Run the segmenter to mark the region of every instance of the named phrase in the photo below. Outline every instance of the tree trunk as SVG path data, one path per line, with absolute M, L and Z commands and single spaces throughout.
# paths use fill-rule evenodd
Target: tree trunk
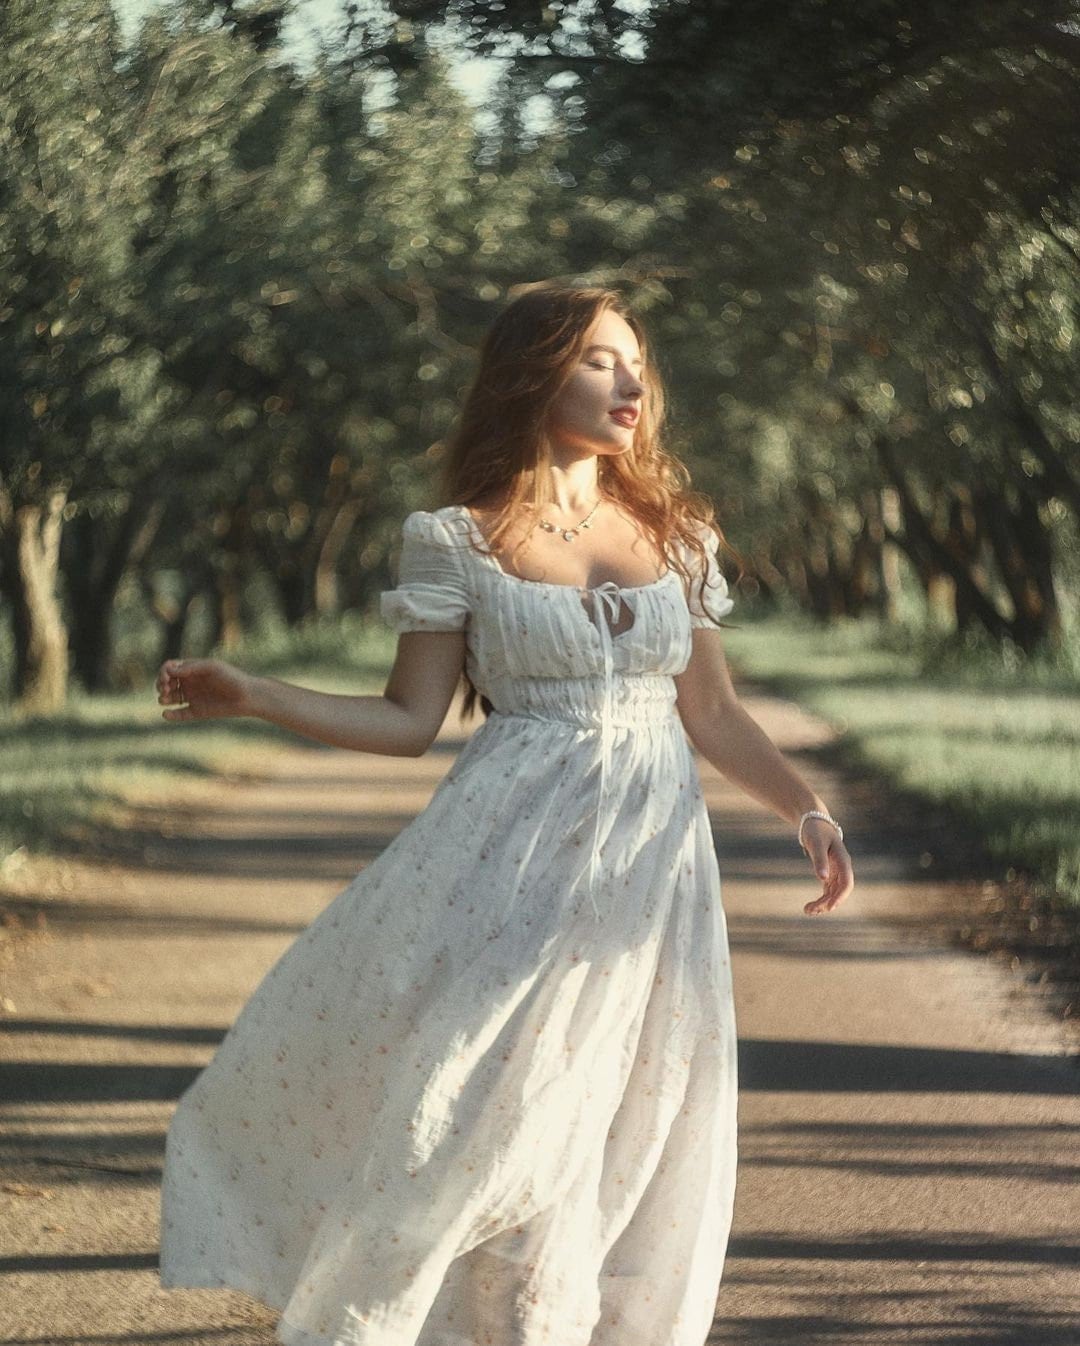
M 295 551 L 287 552 L 277 551 L 265 529 L 251 529 L 250 540 L 256 564 L 260 563 L 277 596 L 279 613 L 290 630 L 300 623 L 306 611 L 306 583 Z
M 743 595 L 745 599 L 758 599 L 771 604 L 777 603 L 781 592 L 789 587 L 787 578 L 778 565 L 776 557 L 763 546 L 757 546 L 747 556 L 748 570 Z
M 879 508 L 877 517 L 882 539 L 878 557 L 878 578 L 881 594 L 881 615 L 889 623 L 897 622 L 900 612 L 902 587 L 899 561 L 900 553 L 895 543 L 891 541 L 889 535 L 896 532 L 901 526 L 901 515 L 899 498 L 895 488 L 884 486 L 879 491 Z
M 213 645 L 225 652 L 235 650 L 241 642 L 243 634 L 240 555 L 236 552 L 226 551 L 219 556 L 219 564 L 215 573 L 215 597 L 216 607 Z
M 224 508 L 215 521 L 214 534 L 219 540 L 213 560 L 213 576 L 211 648 L 219 648 L 226 653 L 236 649 L 242 641 L 244 631 L 242 590 L 245 572 L 245 554 L 251 543 L 247 512 L 243 504 Z
M 281 561 L 272 576 L 278 592 L 282 615 L 287 626 L 291 629 L 298 627 L 303 621 L 309 611 L 308 602 L 308 587 L 305 576 L 296 557 L 288 557 Z
M 1028 628 L 1024 635 L 1031 641 L 1031 649 L 1043 645 L 1060 649 L 1064 636 L 1061 614 L 1055 582 L 1053 542 L 1049 531 L 1039 511 L 1039 504 L 1031 493 L 1026 492 L 1021 496 L 1020 509 L 1014 521 L 1021 554 L 1027 559 L 1028 583 L 1025 588 L 1025 622 Z
M 805 533 L 801 528 L 793 529 L 786 533 L 775 553 L 775 561 L 776 567 L 783 577 L 782 588 L 795 597 L 800 606 L 807 607 L 810 602 L 810 585 L 805 560 L 806 556 Z
M 67 631 L 57 592 L 60 546 L 67 492 L 54 489 L 43 503 L 14 505 L 6 497 L 0 507 L 0 522 L 4 527 L 3 585 L 12 607 L 12 627 L 15 657 L 13 696 L 20 712 L 47 714 L 61 710 L 66 700 L 68 673 L 68 644 Z
M 928 568 L 947 575 L 955 587 L 958 619 L 964 614 L 978 620 L 991 636 L 998 641 L 1011 634 L 1008 621 L 976 581 L 970 558 L 957 549 L 955 536 L 939 537 L 920 509 L 908 482 L 886 440 L 878 438 L 876 446 L 883 467 L 898 494 L 904 521 L 903 535 L 893 535 L 922 572 Z
M 820 622 L 827 622 L 834 614 L 834 580 L 829 541 L 830 526 L 823 502 L 809 487 L 802 485 L 797 490 L 801 517 L 798 524 L 801 537 L 800 551 L 806 580 L 806 598 L 809 609 Z
M 345 498 L 334 508 L 319 549 L 314 578 L 314 609 L 319 616 L 336 614 L 340 610 L 339 573 L 338 565 L 341 555 L 361 509 L 361 501 L 355 498 Z
M 182 657 L 185 653 L 184 638 L 188 623 L 200 598 L 212 590 L 212 576 L 209 567 L 201 571 L 185 570 L 183 592 L 178 600 L 170 599 L 155 589 L 151 575 L 140 571 L 140 584 L 148 607 L 161 624 L 158 658 L 158 665 L 166 660 Z
M 978 500 L 988 539 L 1014 607 L 1011 632 L 1016 644 L 1028 654 L 1041 645 L 1058 642 L 1061 637 L 1061 624 L 1053 582 L 1051 545 L 1038 511 L 1038 503 L 1029 490 L 1021 488 L 1017 507 L 1013 507 L 999 495 L 981 492 Z
M 74 672 L 87 692 L 103 691 L 110 686 L 110 667 L 115 596 L 123 578 L 132 565 L 138 565 L 153 541 L 164 513 L 164 501 L 145 490 L 132 497 L 128 510 L 118 524 L 111 526 L 84 513 L 77 516 L 68 532 L 74 555 L 65 572 L 72 603 L 71 627 Z
M 846 607 L 848 614 L 854 617 L 862 617 L 870 607 L 881 613 L 881 595 L 877 584 L 878 564 L 883 536 L 880 520 L 879 501 L 874 491 L 865 492 L 861 504 L 862 524 L 852 544 L 846 587 Z
M 828 517 L 824 527 L 824 533 L 827 561 L 829 618 L 851 615 L 852 546 L 849 539 L 838 522 Z
M 984 534 L 976 504 L 968 488 L 958 483 L 953 486 L 945 507 L 948 523 L 945 541 L 946 548 L 968 571 L 981 588 L 985 587 L 985 570 L 980 563 Z M 960 587 L 953 583 L 951 600 L 955 611 L 955 623 L 957 631 L 964 632 L 979 618 L 971 599 L 969 589 Z
M 925 592 L 928 612 L 934 625 L 944 630 L 963 632 L 971 619 L 970 609 L 957 602 L 957 585 L 951 575 L 939 570 L 931 570 L 925 578 Z

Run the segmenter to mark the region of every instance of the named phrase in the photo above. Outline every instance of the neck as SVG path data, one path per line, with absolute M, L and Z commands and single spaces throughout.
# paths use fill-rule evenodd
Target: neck
M 551 510 L 565 515 L 584 514 L 594 506 L 601 495 L 598 479 L 596 456 L 591 456 L 566 464 L 553 463 L 550 470 L 549 485 Z

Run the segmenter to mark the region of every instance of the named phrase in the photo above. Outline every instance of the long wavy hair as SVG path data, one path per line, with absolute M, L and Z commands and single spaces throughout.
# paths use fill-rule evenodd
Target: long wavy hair
M 660 445 L 666 397 L 657 369 L 649 359 L 647 331 L 620 291 L 611 288 L 542 283 L 523 290 L 496 318 L 482 342 L 477 370 L 466 395 L 457 426 L 443 445 L 442 503 L 479 507 L 492 511 L 485 541 L 494 552 L 526 505 L 537 511 L 552 503 L 548 425 L 552 406 L 579 364 L 591 327 L 608 308 L 625 318 L 638 342 L 643 363 L 644 396 L 631 448 L 624 454 L 598 457 L 598 485 L 603 496 L 625 506 L 666 561 L 690 586 L 694 577 L 678 552 L 681 541 L 699 560 L 699 593 L 704 596 L 706 550 L 697 530 L 708 524 L 724 548 L 743 565 L 717 524 L 710 498 L 692 488 L 686 466 Z M 464 715 L 474 714 L 478 699 L 486 715 L 492 708 L 465 673 Z

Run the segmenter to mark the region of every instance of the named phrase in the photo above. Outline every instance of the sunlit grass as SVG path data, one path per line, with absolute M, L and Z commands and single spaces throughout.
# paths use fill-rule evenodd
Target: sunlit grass
M 1026 871 L 1080 905 L 1080 682 L 1075 648 L 1050 659 L 1026 660 L 1015 652 L 994 652 L 981 641 L 957 648 L 937 634 L 881 628 L 871 623 L 844 623 L 828 630 L 796 618 L 767 618 L 726 633 L 725 647 L 735 668 L 792 696 L 837 727 L 856 756 L 908 790 L 934 803 L 947 803 L 984 838 L 991 854 L 1006 868 Z
M 159 802 L 198 799 L 207 785 L 225 775 L 257 774 L 284 745 L 311 742 L 252 718 L 183 723 L 164 721 L 151 682 L 141 691 L 91 697 L 73 690 L 62 715 L 21 717 L 8 710 L 0 713 L 0 859 L 20 847 L 43 852 L 61 843 L 73 830 L 109 826 L 127 801 Z M 250 671 L 294 681 L 319 690 L 343 694 L 380 693 L 393 655 L 394 636 L 376 623 L 347 622 L 315 624 L 300 633 L 263 640 L 229 654 L 229 660 Z
M 744 618 L 742 629 L 726 632 L 725 645 L 736 671 L 768 682 L 837 726 L 854 754 L 898 784 L 936 804 L 946 802 L 981 835 L 1004 868 L 1027 870 L 1080 905 L 1080 684 L 1074 651 L 1037 663 L 978 644 L 957 648 L 937 635 L 848 621 L 825 629 L 795 617 Z M 253 719 L 176 724 L 163 721 L 151 686 L 139 693 L 90 697 L 73 694 L 63 716 L 25 720 L 0 716 L 0 856 L 19 846 L 46 850 L 76 824 L 106 825 L 125 800 L 194 799 L 222 773 L 255 773 L 284 745 L 309 742 Z M 330 692 L 368 694 L 382 691 L 396 639 L 381 623 L 347 619 L 310 625 L 297 633 L 261 638 L 228 656 L 241 667 Z

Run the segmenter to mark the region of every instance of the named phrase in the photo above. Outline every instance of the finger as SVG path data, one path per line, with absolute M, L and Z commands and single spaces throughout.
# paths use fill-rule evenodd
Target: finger
M 813 915 L 833 910 L 839 903 L 850 889 L 847 884 L 841 885 L 837 874 L 826 886 L 821 896 L 804 905 L 804 912 L 809 915 Z
M 812 914 L 813 912 L 821 909 L 828 895 L 828 890 L 824 890 L 817 898 L 811 900 L 804 905 L 804 911 Z
M 162 666 L 162 671 L 166 680 L 174 685 L 179 686 L 181 677 L 187 679 L 199 675 L 198 661 L 175 659 L 166 661 Z
M 822 896 L 807 904 L 804 908 L 804 912 L 809 915 L 813 915 L 832 912 L 850 893 L 855 885 L 847 881 L 841 884 L 831 885 Z

